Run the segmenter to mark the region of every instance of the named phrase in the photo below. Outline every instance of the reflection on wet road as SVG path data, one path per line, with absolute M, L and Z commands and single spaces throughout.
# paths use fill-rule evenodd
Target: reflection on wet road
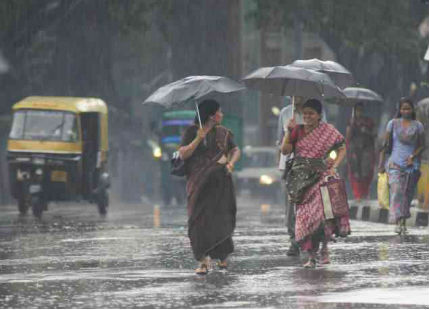
M 160 307 L 165 308 L 255 307 L 310 308 L 363 307 L 368 308 L 429 307 L 429 234 L 427 229 L 410 228 L 410 234 L 402 238 L 394 235 L 392 226 L 365 222 L 352 222 L 353 233 L 347 240 L 339 240 L 331 246 L 331 265 L 308 271 L 300 267 L 302 259 L 286 257 L 288 239 L 283 223 L 283 207 L 263 205 L 240 199 L 236 231 L 234 239 L 236 248 L 227 271 L 221 271 L 214 267 L 207 276 L 196 276 L 193 271 L 195 264 L 187 237 L 185 208 L 136 205 L 112 205 L 106 218 L 100 218 L 95 207 L 86 205 L 53 205 L 40 222 L 29 216 L 20 219 L 13 207 L 3 209 L 0 221 L 0 308 L 48 307 L 53 308 L 126 308 Z

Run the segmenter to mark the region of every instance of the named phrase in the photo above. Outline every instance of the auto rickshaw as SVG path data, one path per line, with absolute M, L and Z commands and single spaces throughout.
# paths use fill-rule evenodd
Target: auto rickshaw
M 109 178 L 107 161 L 108 153 L 108 111 L 106 105 L 101 99 L 93 98 L 58 97 L 41 97 L 32 96 L 21 100 L 12 107 L 13 113 L 13 120 L 9 136 L 7 157 L 8 163 L 12 196 L 17 200 L 20 214 L 25 215 L 31 206 L 33 215 L 40 218 L 50 201 L 75 201 L 84 200 L 97 204 L 99 213 L 103 215 L 107 214 Z

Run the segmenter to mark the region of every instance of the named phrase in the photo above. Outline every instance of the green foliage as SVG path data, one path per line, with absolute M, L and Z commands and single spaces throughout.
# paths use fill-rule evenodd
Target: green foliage
M 259 26 L 270 23 L 275 12 L 282 12 L 281 25 L 287 28 L 293 27 L 293 18 L 297 18 L 303 23 L 305 31 L 317 33 L 329 43 L 333 45 L 356 49 L 368 52 L 391 53 L 399 57 L 412 58 L 421 56 L 423 39 L 418 36 L 417 27 L 428 12 L 427 7 L 415 0 L 357 0 L 302 0 L 298 1 L 292 0 L 256 0 L 257 8 L 252 14 Z M 427 8 L 425 10 L 416 10 L 415 7 Z
M 108 0 L 108 11 L 112 22 L 115 23 L 120 32 L 124 34 L 137 30 L 147 30 L 151 25 L 150 18 L 150 14 L 165 1 L 149 0 L 142 1 L 128 0 Z

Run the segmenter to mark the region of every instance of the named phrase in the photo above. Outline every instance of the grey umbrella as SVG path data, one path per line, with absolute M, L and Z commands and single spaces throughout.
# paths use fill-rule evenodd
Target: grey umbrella
M 340 64 L 336 62 L 332 61 L 323 61 L 316 58 L 312 59 L 302 60 L 298 60 L 294 61 L 291 65 L 292 66 L 309 69 L 321 72 L 328 74 L 335 83 L 337 85 L 342 89 L 351 85 L 355 82 L 350 71 Z
M 359 102 L 374 103 L 382 103 L 383 99 L 380 95 L 375 92 L 371 90 L 366 88 L 353 87 L 349 87 L 344 89 L 343 90 L 343 91 L 347 98 L 340 99 L 340 103 L 353 104 L 355 104 Z
M 428 97 L 419 101 L 416 105 L 416 112 L 419 118 L 426 120 L 422 123 L 426 126 L 424 127 L 428 127 L 429 125 L 429 97 Z
M 252 72 L 243 78 L 245 85 L 251 88 L 257 89 L 265 92 L 275 94 L 281 96 L 299 96 L 323 99 L 323 98 L 332 97 L 341 98 L 345 96 L 335 83 L 331 79 L 328 75 L 324 73 L 288 65 L 286 66 L 262 67 Z
M 153 103 L 161 105 L 168 108 L 176 104 L 190 100 L 195 100 L 195 104 L 201 127 L 201 122 L 198 109 L 197 100 L 205 96 L 215 92 L 220 93 L 227 93 L 239 91 L 245 89 L 245 87 L 239 83 L 226 77 L 218 76 L 189 76 L 161 87 L 149 96 L 143 103 L 144 104 Z

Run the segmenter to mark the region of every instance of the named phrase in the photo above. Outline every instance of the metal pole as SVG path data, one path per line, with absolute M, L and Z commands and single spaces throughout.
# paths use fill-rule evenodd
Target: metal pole
M 197 101 L 198 100 L 195 100 L 195 104 L 197 115 L 199 122 L 200 128 L 202 128 L 202 124 L 201 120 L 198 106 Z
M 296 116 L 295 115 L 295 96 L 292 96 L 292 110 L 293 114 L 292 112 L 292 117 Z
M 201 120 L 198 106 L 197 101 L 198 100 L 195 100 L 195 104 L 197 115 L 199 122 L 200 128 L 202 128 L 202 124 Z M 203 142 L 206 147 L 207 145 L 207 141 L 205 137 Z

